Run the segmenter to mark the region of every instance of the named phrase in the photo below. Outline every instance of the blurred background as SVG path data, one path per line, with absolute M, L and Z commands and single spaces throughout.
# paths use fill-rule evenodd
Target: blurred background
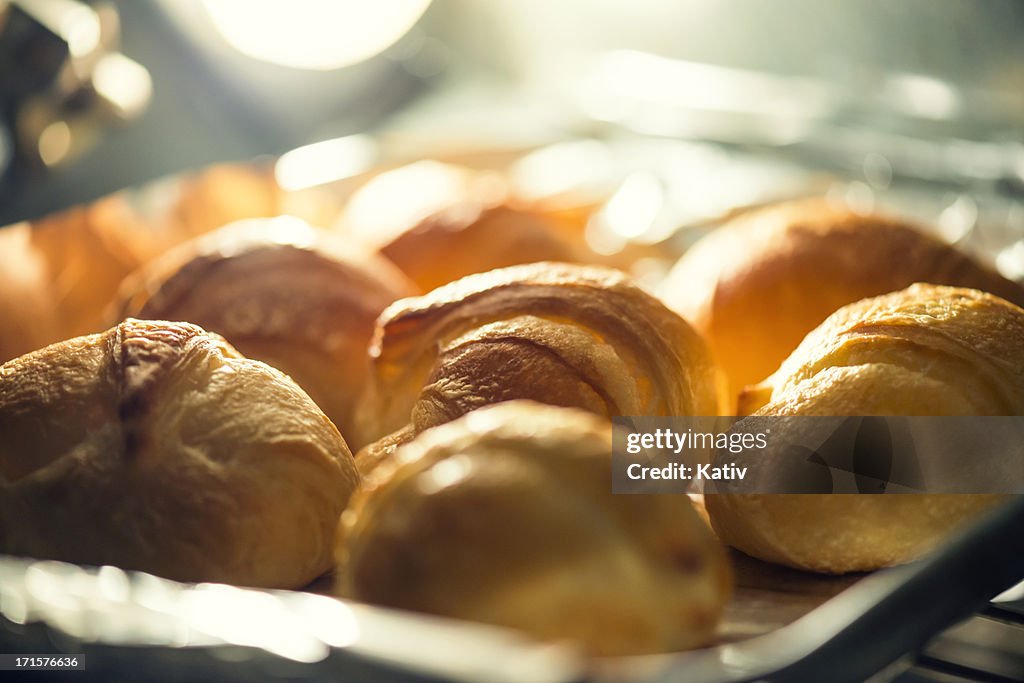
M 687 155 L 731 150 L 839 174 L 872 188 L 887 189 L 894 177 L 970 190 L 970 206 L 955 211 L 975 216 L 984 197 L 1018 197 L 1024 185 L 1024 7 L 1016 0 L 924 0 L 819 3 L 812 0 L 589 0 L 476 2 L 472 0 L 135 0 L 128 2 L 57 0 L 0 1 L 0 80 L 3 100 L 1 223 L 34 217 L 146 181 L 218 161 L 246 160 L 357 133 L 400 135 L 411 157 L 424 141 L 440 146 L 532 147 L 572 139 L 658 138 L 712 144 Z M 1000 203 L 1001 223 L 1024 220 Z M 936 212 L 951 207 L 961 195 L 955 192 Z

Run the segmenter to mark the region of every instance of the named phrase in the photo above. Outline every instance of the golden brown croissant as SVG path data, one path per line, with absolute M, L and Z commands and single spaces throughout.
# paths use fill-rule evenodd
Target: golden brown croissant
M 699 336 L 679 317 L 616 270 L 549 262 L 507 268 L 467 277 L 420 297 L 398 301 L 381 314 L 371 351 L 373 368 L 368 394 L 360 407 L 359 440 L 363 445 L 411 424 L 414 432 L 440 424 L 485 405 L 520 398 L 584 409 L 605 417 L 620 415 L 716 415 L 720 404 L 718 375 Z
M 0 283 L 5 291 L 0 296 L 0 362 L 70 337 L 101 331 L 106 325 L 105 310 L 115 295 L 121 280 L 153 254 L 155 248 L 148 236 L 139 226 L 122 196 L 114 195 L 85 206 L 71 209 L 37 221 L 10 226 L 0 230 Z
M 335 236 L 288 217 L 238 222 L 186 245 L 151 264 L 123 286 L 122 317 L 191 321 L 223 336 L 246 356 L 266 362 L 292 376 L 349 438 L 354 403 L 363 388 L 369 368 L 366 351 L 378 314 L 395 299 L 415 293 L 413 285 L 391 264 L 381 257 L 344 248 Z
M 350 452 L 334 426 L 299 387 L 276 369 L 241 356 L 220 337 L 190 324 L 129 320 L 106 332 L 61 342 L 0 365 L 0 552 L 88 564 L 111 564 L 186 581 L 217 581 L 264 587 L 299 588 L 329 569 L 338 518 L 358 480 Z
M 506 179 L 494 171 L 479 171 L 460 165 L 424 160 L 380 174 L 356 191 L 338 221 L 338 230 L 379 251 L 395 263 L 425 292 L 467 275 L 513 265 L 543 261 L 592 261 L 595 256 L 585 245 L 580 234 L 568 228 L 564 221 L 509 199 Z
M 166 177 L 120 193 L 130 207 L 138 232 L 156 246 L 156 256 L 182 243 L 237 221 L 286 215 L 293 215 L 314 224 L 324 224 L 334 220 L 340 210 L 339 198 L 316 187 L 285 191 L 277 182 L 274 165 L 262 162 L 216 164 L 193 172 Z
M 0 229 L 0 363 L 45 346 L 59 337 L 57 311 L 50 297 L 47 285 L 47 266 L 42 256 L 31 247 L 32 229 L 28 223 L 21 223 Z
M 817 416 L 870 415 L 1024 415 L 1024 310 L 997 297 L 974 290 L 919 284 L 908 289 L 845 306 L 813 331 L 762 387 L 752 389 L 742 402 L 757 410 L 754 415 Z M 1000 501 L 1000 495 L 908 494 L 904 495 L 709 495 L 704 499 L 714 527 L 724 541 L 755 557 L 794 567 L 832 573 L 870 570 L 908 560 L 933 546 L 951 530 Z
M 516 401 L 480 409 L 448 424 L 427 431 L 399 449 L 366 479 L 339 527 L 339 593 L 378 604 L 519 628 L 541 639 L 578 639 L 589 653 L 597 655 L 634 654 L 675 650 L 703 645 L 712 638 L 731 586 L 727 557 L 685 495 L 612 495 L 610 466 L 611 430 L 609 423 L 582 411 Z
M 703 334 L 727 376 L 733 394 L 765 378 L 790 354 L 804 336 L 838 308 L 863 298 L 901 289 L 917 282 L 963 286 L 987 291 L 1024 306 L 1024 288 L 989 270 L 952 247 L 906 223 L 880 215 L 862 215 L 824 200 L 804 200 L 774 206 L 738 217 L 696 244 L 677 264 L 663 286 L 663 299 Z
M 479 203 L 469 202 L 453 206 L 425 218 L 381 247 L 381 253 L 397 264 L 423 291 L 428 291 L 464 276 L 513 265 L 543 261 L 588 261 L 582 247 L 573 244 L 561 232 L 559 227 L 538 214 L 502 205 L 488 207 Z
M 271 167 L 252 164 L 219 164 L 173 180 L 177 185 L 176 199 L 163 219 L 169 222 L 170 244 L 177 244 L 190 238 L 202 235 L 235 221 L 276 216 L 282 212 L 283 193 L 275 181 Z

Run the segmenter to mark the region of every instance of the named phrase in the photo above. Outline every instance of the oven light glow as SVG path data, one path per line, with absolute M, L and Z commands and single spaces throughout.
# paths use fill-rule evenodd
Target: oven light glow
M 278 183 L 284 190 L 295 191 L 343 179 L 366 171 L 375 162 L 377 151 L 376 146 L 371 138 L 360 134 L 317 142 L 289 151 L 280 157 L 275 166 L 275 176 Z
M 204 5 L 218 32 L 238 51 L 253 58 L 289 67 L 313 70 L 332 70 L 368 59 L 389 47 L 409 31 L 430 4 L 430 0 L 376 0 L 369 2 L 352 0 L 204 0 Z

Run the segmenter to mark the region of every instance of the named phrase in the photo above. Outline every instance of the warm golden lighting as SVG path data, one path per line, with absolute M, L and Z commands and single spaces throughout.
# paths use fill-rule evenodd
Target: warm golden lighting
M 43 21 L 46 26 L 65 40 L 72 57 L 83 57 L 92 53 L 100 44 L 102 31 L 100 20 L 94 9 L 83 3 L 70 0 L 40 0 L 32 4 L 32 11 Z
M 562 194 L 583 191 L 606 184 L 612 167 L 611 155 L 607 145 L 596 140 L 576 140 L 550 145 L 529 153 L 514 164 L 509 173 L 519 196 L 531 200 L 547 199 Z
M 663 206 L 665 199 L 663 187 L 656 177 L 647 173 L 636 173 L 627 177 L 619 188 L 606 204 L 603 210 L 603 217 L 608 227 L 616 234 L 627 239 L 640 237 L 651 230 Z
M 314 70 L 332 70 L 368 59 L 389 47 L 409 31 L 430 4 L 430 0 L 374 0 L 370 2 L 355 0 L 204 0 L 204 5 L 216 28 L 233 47 L 247 56 L 289 67 Z
M 72 141 L 71 129 L 65 121 L 55 121 L 47 126 L 40 135 L 38 141 L 38 150 L 40 158 L 46 166 L 55 166 L 66 158 L 71 149 Z
M 372 139 L 363 135 L 354 135 L 322 141 L 301 147 L 290 151 L 281 156 L 275 165 L 275 176 L 278 183 L 284 190 L 295 191 L 343 179 L 368 170 L 375 160 L 377 152 L 376 146 Z
M 141 114 L 150 101 L 152 94 L 152 82 L 147 70 L 139 64 L 119 53 L 111 53 L 105 55 L 96 62 L 93 74 L 93 85 L 97 92 L 103 96 L 110 105 L 116 108 L 118 114 L 127 119 Z
M 338 222 L 340 228 L 367 244 L 375 247 L 385 244 L 406 229 L 432 214 L 453 205 L 473 199 L 486 203 L 493 203 L 500 199 L 506 190 L 503 184 L 494 174 L 475 172 L 465 168 L 431 160 L 423 160 L 380 174 L 363 186 L 352 196 Z

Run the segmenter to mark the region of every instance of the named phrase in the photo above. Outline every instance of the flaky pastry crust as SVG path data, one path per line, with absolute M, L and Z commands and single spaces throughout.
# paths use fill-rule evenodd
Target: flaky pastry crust
M 845 415 L 1024 415 L 1024 310 L 991 294 L 960 288 L 916 284 L 907 289 L 845 306 L 814 330 L 771 377 L 740 400 L 758 415 L 840 416 Z M 794 567 L 829 573 L 865 571 L 906 561 L 931 548 L 951 531 L 1003 500 L 998 495 L 936 494 L 898 495 L 706 495 L 706 505 L 714 527 L 724 541 L 753 556 Z
M 469 202 L 464 202 L 428 216 L 381 247 L 381 253 L 395 263 L 424 291 L 429 291 L 467 275 L 515 265 L 543 261 L 558 261 L 571 262 L 588 260 L 581 246 L 572 243 L 557 225 L 538 214 L 502 205 L 490 206 Z
M 105 332 L 61 342 L 3 364 L 0 375 L 0 552 L 93 565 L 110 564 L 185 581 L 215 581 L 274 588 L 300 588 L 330 568 L 332 541 L 339 516 L 358 480 L 352 457 L 336 428 L 293 381 L 265 364 L 244 358 L 220 337 L 191 324 L 129 320 Z
M 730 592 L 731 578 L 726 555 L 686 496 L 611 494 L 611 424 L 584 411 L 516 401 L 480 409 L 448 424 L 422 433 L 369 475 L 339 527 L 338 591 L 343 595 L 378 604 L 513 627 L 543 639 L 577 639 L 591 655 L 616 655 L 671 651 L 709 643 Z
M 189 321 L 222 335 L 246 356 L 266 362 L 291 376 L 338 426 L 347 440 L 352 430 L 352 414 L 370 369 L 366 353 L 377 316 L 393 300 L 416 293 L 414 286 L 391 264 L 381 257 L 347 248 L 333 236 L 296 219 L 286 217 L 238 222 L 186 245 L 151 264 L 123 285 L 119 318 L 130 317 Z
M 85 206 L 69 209 L 40 220 L 4 227 L 0 232 L 0 363 L 58 341 L 103 330 L 107 324 L 105 313 L 123 278 L 154 254 L 156 247 L 133 215 L 123 196 L 111 195 Z
M 420 297 L 398 301 L 382 313 L 371 349 L 373 368 L 368 394 L 361 406 L 359 440 L 363 445 L 410 425 L 415 432 L 437 425 L 485 405 L 519 398 L 588 410 L 607 418 L 616 415 L 716 415 L 721 399 L 719 377 L 699 336 L 680 318 L 618 271 L 605 268 L 554 263 L 540 263 L 507 268 L 467 277 Z
M 954 285 L 987 291 L 1024 306 L 1024 289 L 956 249 L 906 222 L 882 215 L 864 215 L 825 200 L 813 199 L 786 203 L 742 215 L 700 240 L 676 265 L 661 289 L 664 300 L 704 335 L 727 377 L 733 395 L 767 377 L 796 348 L 804 336 L 840 307 L 870 297 L 905 288 L 915 282 Z

